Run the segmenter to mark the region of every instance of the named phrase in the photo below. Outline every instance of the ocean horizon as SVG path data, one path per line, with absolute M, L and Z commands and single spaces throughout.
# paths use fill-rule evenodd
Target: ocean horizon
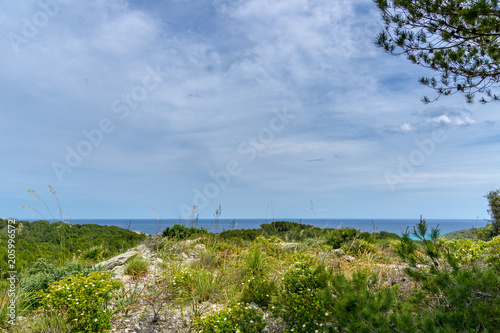
M 158 235 L 167 227 L 177 224 L 182 224 L 189 226 L 201 227 L 206 229 L 211 232 L 221 232 L 226 230 L 239 229 L 258 229 L 262 223 L 270 223 L 274 221 L 285 221 L 296 222 L 304 224 L 313 225 L 319 228 L 343 228 L 350 227 L 365 232 L 377 232 L 384 231 L 394 233 L 400 235 L 408 229 L 411 231 L 415 225 L 419 222 L 419 218 L 413 219 L 368 219 L 310 218 L 302 219 L 298 218 L 252 219 L 220 219 L 217 221 L 213 219 L 200 219 L 196 220 L 182 219 L 132 219 L 118 218 L 116 219 L 69 219 L 64 221 L 73 224 L 93 224 L 111 226 L 115 226 L 125 229 L 143 232 L 152 235 Z M 488 220 L 470 219 L 426 219 L 430 227 L 439 227 L 441 234 L 462 230 L 476 228 L 480 228 L 486 226 Z M 27 221 L 32 222 L 41 219 L 23 219 Z

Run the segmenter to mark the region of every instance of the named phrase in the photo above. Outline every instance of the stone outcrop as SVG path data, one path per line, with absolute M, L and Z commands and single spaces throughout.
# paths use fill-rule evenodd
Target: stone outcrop
M 97 267 L 101 267 L 107 270 L 113 270 L 115 267 L 124 265 L 129 259 L 137 255 L 139 253 L 135 250 L 131 250 L 125 253 L 124 253 L 112 258 L 98 264 L 94 266 Z

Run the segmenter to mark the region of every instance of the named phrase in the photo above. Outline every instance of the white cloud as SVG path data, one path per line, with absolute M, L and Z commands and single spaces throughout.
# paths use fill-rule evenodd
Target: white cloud
M 416 82 L 422 71 L 404 60 L 384 54 L 374 46 L 373 40 L 379 27 L 377 10 L 371 1 L 246 0 L 205 2 L 196 0 L 152 2 L 101 1 L 70 2 L 33 38 L 15 54 L 5 38 L 0 42 L 5 51 L 0 63 L 1 130 L 9 139 L 9 144 L 0 145 L 5 160 L 20 161 L 23 167 L 3 165 L 2 175 L 15 177 L 16 182 L 5 182 L 5 193 L 24 192 L 33 183 L 52 184 L 74 194 L 72 207 L 78 207 L 78 195 L 111 202 L 113 194 L 121 198 L 160 198 L 169 204 L 169 215 L 178 216 L 174 203 L 192 201 L 192 189 L 210 181 L 209 171 L 221 170 L 231 158 L 244 162 L 237 146 L 267 126 L 274 111 L 287 107 L 297 118 L 267 146 L 221 194 L 228 205 L 244 206 L 233 193 L 238 193 L 249 200 L 278 196 L 282 202 L 300 202 L 303 192 L 321 194 L 325 201 L 352 196 L 365 191 L 367 196 L 382 197 L 377 191 L 387 190 L 383 177 L 400 155 L 406 156 L 415 149 L 414 139 L 438 128 L 449 130 L 451 139 L 423 167 L 444 176 L 443 170 L 432 169 L 451 158 L 459 165 L 458 154 L 474 148 L 464 148 L 467 138 L 481 142 L 497 131 L 498 116 L 494 106 L 485 106 L 482 111 L 452 106 L 442 98 L 442 107 L 428 107 L 419 103 L 419 97 L 427 91 Z M 82 131 L 94 129 L 104 117 L 110 118 L 116 127 L 59 186 L 50 166 L 54 160 L 64 161 L 67 146 L 74 147 L 85 138 Z M 160 85 L 123 121 L 110 109 L 112 101 L 125 95 L 142 82 L 146 66 L 158 66 L 165 72 Z M 1 34 L 20 30 L 22 16 L 30 17 L 40 8 L 35 1 L 5 4 L 0 24 Z M 466 179 L 476 192 L 485 184 L 472 175 L 481 170 L 490 175 L 491 151 L 479 151 L 473 159 L 486 165 L 457 172 L 458 182 Z M 407 182 L 425 188 L 429 182 L 416 176 Z M 287 205 L 291 215 L 298 215 L 298 205 Z M 488 118 L 497 121 L 484 126 Z M 352 215 L 359 211 L 353 204 Z

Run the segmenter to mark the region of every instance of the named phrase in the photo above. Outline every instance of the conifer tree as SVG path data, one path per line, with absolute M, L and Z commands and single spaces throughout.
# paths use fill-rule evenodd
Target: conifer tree
M 490 214 L 492 219 L 492 223 L 494 228 L 494 234 L 496 235 L 500 235 L 500 189 L 498 189 L 494 191 L 491 191 L 485 196 L 488 200 L 490 209 L 488 211 Z
M 427 97 L 423 97 L 423 101 L 427 103 L 436 100 L 442 95 L 463 94 L 468 102 L 472 103 L 475 95 L 481 95 L 480 102 L 484 103 L 500 100 L 499 84 L 500 80 L 500 9 L 499 0 L 374 0 L 381 12 L 385 28 L 378 36 L 376 44 L 392 55 L 406 55 L 411 62 L 439 72 L 435 77 L 421 77 L 419 82 L 437 91 L 437 96 L 431 100 Z

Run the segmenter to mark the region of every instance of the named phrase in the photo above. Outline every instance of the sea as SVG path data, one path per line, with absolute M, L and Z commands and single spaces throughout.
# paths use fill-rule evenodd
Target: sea
M 73 219 L 65 221 L 74 224 L 93 224 L 111 226 L 115 226 L 126 229 L 143 232 L 152 235 L 159 235 L 167 227 L 177 224 L 182 224 L 188 226 L 202 227 L 211 232 L 221 232 L 226 230 L 245 229 L 258 229 L 262 223 L 271 223 L 274 221 L 287 221 L 300 223 L 309 225 L 313 225 L 319 228 L 343 228 L 350 227 L 365 232 L 377 232 L 384 231 L 394 233 L 400 235 L 407 230 L 412 231 L 414 226 L 418 225 L 419 219 L 318 219 L 313 218 L 303 219 L 291 218 L 273 219 L 256 219 L 200 219 L 196 220 L 164 219 Z M 426 219 L 429 226 L 433 228 L 439 227 L 441 235 L 451 232 L 468 229 L 485 227 L 488 221 L 476 219 Z

